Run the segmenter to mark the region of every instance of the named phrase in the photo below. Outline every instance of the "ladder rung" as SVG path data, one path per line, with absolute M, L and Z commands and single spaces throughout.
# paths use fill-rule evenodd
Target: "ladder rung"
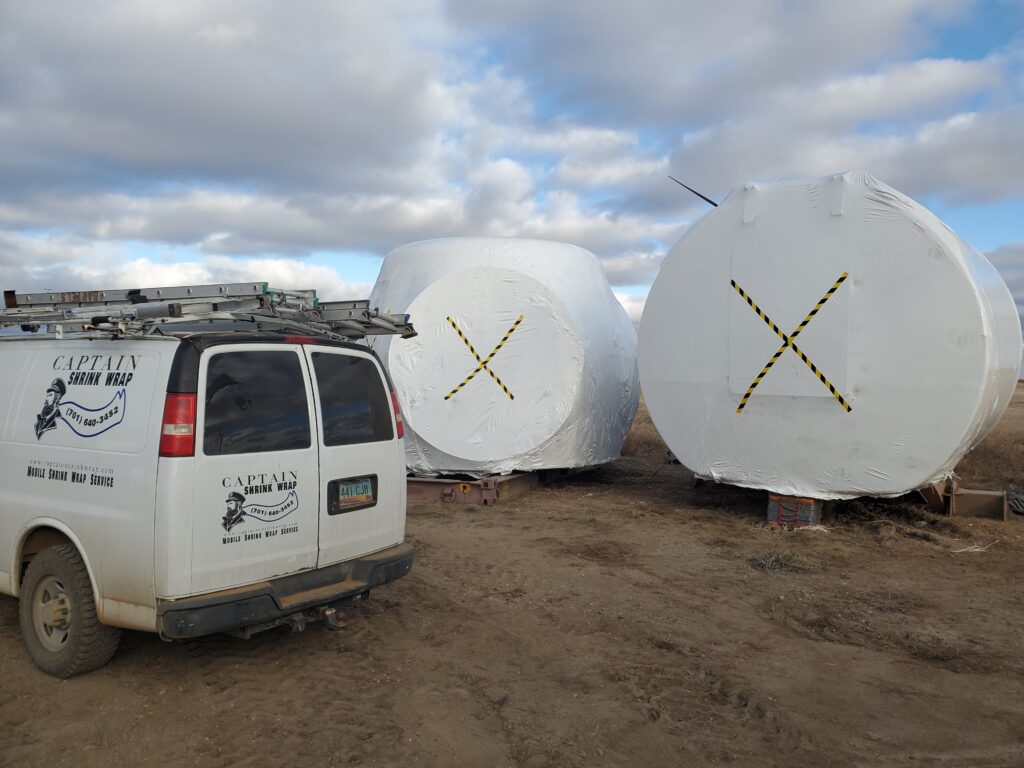
M 320 302 L 319 307 L 322 311 L 355 310 L 369 310 L 369 300 L 354 300 L 352 301 L 342 301 Z
M 256 297 L 264 294 L 268 291 L 267 283 L 232 283 L 189 286 L 58 292 L 18 293 L 11 291 L 4 291 L 6 309 L 41 306 L 78 306 L 124 304 L 195 299 Z

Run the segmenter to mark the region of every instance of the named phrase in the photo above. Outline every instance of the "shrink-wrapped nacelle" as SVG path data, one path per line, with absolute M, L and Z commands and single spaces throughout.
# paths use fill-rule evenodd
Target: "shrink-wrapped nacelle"
M 544 469 L 590 466 L 615 459 L 634 416 L 638 399 L 635 329 L 611 291 L 599 262 L 591 252 L 567 244 L 514 238 L 448 238 L 403 245 L 386 256 L 371 297 L 371 305 L 412 316 L 419 335 L 395 345 L 385 336 L 373 342 L 392 378 L 405 413 L 407 465 L 418 475 L 463 474 L 477 476 Z
M 732 484 L 824 499 L 899 495 L 949 476 L 959 459 L 995 425 L 1013 394 L 1021 361 L 1021 325 L 1012 297 L 993 266 L 922 206 L 864 173 L 849 173 L 819 180 L 738 187 L 716 208 L 693 226 L 667 256 L 647 300 L 638 341 L 641 384 L 654 423 L 676 456 L 696 474 Z

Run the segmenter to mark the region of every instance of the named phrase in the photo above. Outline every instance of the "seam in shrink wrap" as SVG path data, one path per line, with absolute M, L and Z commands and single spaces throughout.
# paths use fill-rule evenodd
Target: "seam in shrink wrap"
M 407 244 L 386 255 L 370 298 L 371 305 L 392 312 L 410 314 L 419 335 L 393 344 L 391 337 L 376 337 L 372 342 L 395 384 L 405 417 L 407 466 L 416 475 L 461 474 L 477 477 L 521 471 L 591 466 L 617 459 L 638 404 L 635 328 L 611 291 L 599 260 L 590 252 L 569 244 L 517 238 L 447 238 Z
M 647 299 L 639 336 L 639 368 L 644 397 L 655 425 L 675 455 L 697 475 L 740 486 L 823 499 L 900 495 L 950 476 L 957 463 L 996 424 L 1012 397 L 1021 361 L 1021 325 L 1010 291 L 991 264 L 921 205 L 865 173 L 853 172 L 815 180 L 739 186 L 686 233 L 667 255 Z

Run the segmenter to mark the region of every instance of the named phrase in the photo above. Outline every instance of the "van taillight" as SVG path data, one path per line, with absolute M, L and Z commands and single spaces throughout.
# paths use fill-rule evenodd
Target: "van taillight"
M 166 394 L 159 454 L 162 457 L 180 457 L 193 456 L 195 447 L 196 394 Z
M 396 391 L 393 388 L 390 393 L 392 402 L 396 425 L 396 436 L 399 440 L 404 437 L 404 426 L 403 419 Z

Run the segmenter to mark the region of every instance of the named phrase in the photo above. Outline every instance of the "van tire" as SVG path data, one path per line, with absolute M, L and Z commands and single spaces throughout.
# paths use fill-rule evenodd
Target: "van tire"
M 20 592 L 19 616 L 24 642 L 33 661 L 44 672 L 60 678 L 66 678 L 97 669 L 108 663 L 116 651 L 120 638 L 121 630 L 104 625 L 98 620 L 91 582 L 82 557 L 72 544 L 65 544 L 44 549 L 33 557 L 26 571 Z M 56 605 L 58 614 L 52 613 Z

